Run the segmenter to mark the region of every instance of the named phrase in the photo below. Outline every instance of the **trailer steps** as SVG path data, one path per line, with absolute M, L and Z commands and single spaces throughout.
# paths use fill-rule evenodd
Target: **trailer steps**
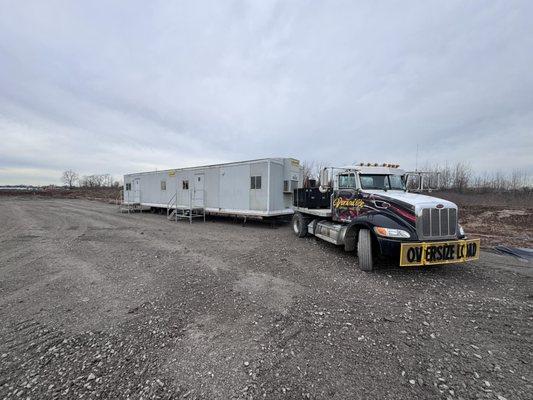
M 167 220 L 173 220 L 176 222 L 180 219 L 188 219 L 191 224 L 194 218 L 202 218 L 205 223 L 206 214 L 204 205 L 198 205 L 200 197 L 203 201 L 203 192 L 201 197 L 197 195 L 198 190 L 194 190 L 190 192 L 189 201 L 189 205 L 181 205 L 177 204 L 177 193 L 174 195 L 172 197 L 167 204 Z
M 191 224 L 194 218 L 202 218 L 205 223 L 205 208 L 201 207 L 193 207 L 191 208 L 179 206 L 171 212 L 167 218 L 176 222 L 180 219 L 188 219 Z
M 169 210 L 167 207 L 167 218 L 168 220 L 172 220 L 175 219 L 176 213 L 176 209 L 173 209 L 172 212 L 171 211 L 169 215 Z

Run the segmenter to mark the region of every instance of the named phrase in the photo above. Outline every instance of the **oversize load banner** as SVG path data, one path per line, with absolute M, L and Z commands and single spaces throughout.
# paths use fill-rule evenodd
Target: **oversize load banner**
M 469 240 L 461 240 L 445 242 L 413 243 L 404 243 L 401 245 L 400 262 L 400 266 L 415 266 L 441 264 L 454 263 L 462 262 L 479 259 L 480 247 L 480 239 L 471 239 Z

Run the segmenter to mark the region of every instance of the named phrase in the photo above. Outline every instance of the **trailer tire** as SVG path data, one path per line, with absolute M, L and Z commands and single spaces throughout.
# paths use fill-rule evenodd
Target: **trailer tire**
M 372 241 L 371 232 L 367 229 L 361 229 L 359 230 L 357 247 L 358 261 L 359 268 L 364 271 L 372 271 L 374 267 L 374 263 L 372 251 Z
M 293 230 L 296 235 L 301 238 L 307 236 L 308 232 L 307 225 L 307 221 L 302 214 L 297 212 L 293 215 L 292 222 Z

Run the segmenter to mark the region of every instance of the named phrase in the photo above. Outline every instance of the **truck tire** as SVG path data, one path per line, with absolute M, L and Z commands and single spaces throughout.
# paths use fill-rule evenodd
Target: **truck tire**
M 302 214 L 297 212 L 293 216 L 292 222 L 293 230 L 296 235 L 301 238 L 305 237 L 308 233 L 307 226 L 307 221 Z
M 367 229 L 361 229 L 359 230 L 357 247 L 358 261 L 359 268 L 364 271 L 372 271 L 374 266 L 374 262 L 372 252 L 372 239 L 370 231 Z

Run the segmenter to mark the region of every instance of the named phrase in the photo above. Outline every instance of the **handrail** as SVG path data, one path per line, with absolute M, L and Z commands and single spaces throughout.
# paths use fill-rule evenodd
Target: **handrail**
M 177 202 L 177 193 L 175 193 L 170 199 L 167 203 L 167 217 L 169 216 L 170 212 L 170 208 L 173 204 Z

